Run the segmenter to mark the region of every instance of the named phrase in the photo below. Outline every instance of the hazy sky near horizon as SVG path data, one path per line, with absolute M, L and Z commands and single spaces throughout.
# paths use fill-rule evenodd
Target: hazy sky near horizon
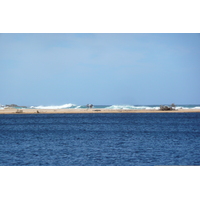
M 137 105 L 169 104 L 173 103 L 178 104 L 200 104 L 200 34 L 120 34 L 27 34 L 0 34 L 0 82 L 1 86 L 0 99 L 0 104 L 9 104 L 14 103 L 20 105 L 60 105 L 70 103 L 81 105 L 92 103 L 98 105 L 122 104 Z

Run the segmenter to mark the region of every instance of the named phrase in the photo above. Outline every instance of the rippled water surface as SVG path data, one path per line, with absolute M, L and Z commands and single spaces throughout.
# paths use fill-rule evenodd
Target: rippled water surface
M 37 166 L 41 165 L 45 166 L 49 165 L 54 166 L 97 166 L 110 166 L 133 166 L 172 165 L 200 165 L 200 113 L 130 113 L 126 114 L 36 114 L 0 115 L 0 165 L 11 166 L 20 165 L 32 165 Z

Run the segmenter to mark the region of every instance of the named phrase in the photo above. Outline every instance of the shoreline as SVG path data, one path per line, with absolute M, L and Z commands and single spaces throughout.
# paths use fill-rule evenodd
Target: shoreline
M 138 110 L 112 109 L 19 109 L 12 108 L 8 109 L 0 109 L 0 114 L 76 114 L 99 113 L 191 113 L 200 112 L 200 109 L 183 109 L 166 111 L 156 110 L 148 110 L 144 109 Z

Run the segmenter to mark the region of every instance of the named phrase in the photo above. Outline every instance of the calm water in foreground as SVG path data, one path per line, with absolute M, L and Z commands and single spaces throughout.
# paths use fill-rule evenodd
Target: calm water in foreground
M 0 115 L 0 166 L 26 166 L 30 165 L 39 166 L 100 166 L 126 166 L 179 165 L 200 165 L 200 113 L 130 113 L 126 114 L 62 114 L 4 115 Z

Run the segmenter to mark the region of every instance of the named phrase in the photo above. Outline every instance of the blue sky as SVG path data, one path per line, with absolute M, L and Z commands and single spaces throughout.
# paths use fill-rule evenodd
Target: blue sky
M 91 103 L 98 105 L 123 104 L 140 105 L 167 104 L 200 104 L 200 34 L 129 34 L 66 34 L 13 34 L 0 34 L 0 83 L 1 87 L 0 98 L 0 104 L 9 104 L 14 103 L 20 105 L 60 105 L 68 103 L 72 103 L 80 105 Z

